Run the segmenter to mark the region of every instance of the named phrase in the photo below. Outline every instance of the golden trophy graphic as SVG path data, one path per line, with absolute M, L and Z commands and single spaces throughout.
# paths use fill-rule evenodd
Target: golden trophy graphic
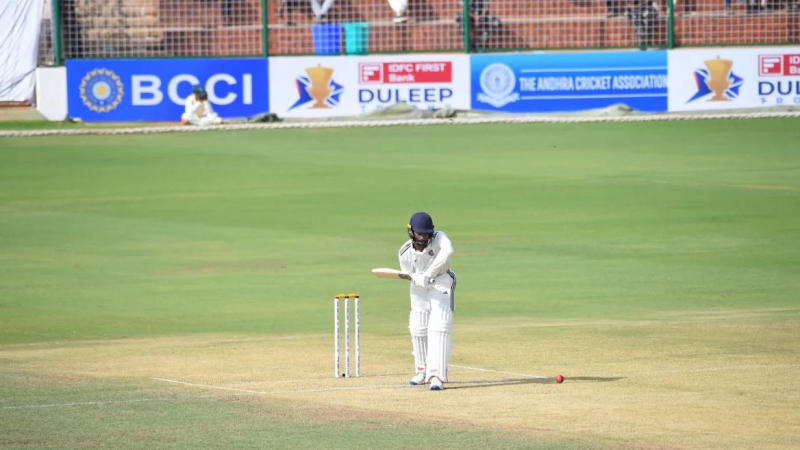
M 731 82 L 728 78 L 733 62 L 732 60 L 725 60 L 718 57 L 716 59 L 704 61 L 709 73 L 708 79 L 706 83 L 709 89 L 713 91 L 714 95 L 709 101 L 730 101 L 730 98 L 724 95 L 726 91 L 730 86 Z
M 311 86 L 308 90 L 309 95 L 316 101 L 312 107 L 313 108 L 331 108 L 324 102 L 330 95 L 332 91 L 329 85 L 333 72 L 332 68 L 318 66 L 305 69 L 308 74 Z

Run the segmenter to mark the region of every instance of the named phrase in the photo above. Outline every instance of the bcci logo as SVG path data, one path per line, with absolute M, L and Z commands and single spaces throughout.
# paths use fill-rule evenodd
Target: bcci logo
M 697 91 L 686 103 L 711 95 L 707 101 L 730 101 L 739 97 L 739 90 L 743 83 L 743 79 L 731 71 L 733 61 L 718 58 L 716 59 L 703 61 L 706 67 L 695 70 L 694 75 Z
M 121 102 L 124 92 L 123 85 L 119 77 L 113 71 L 106 69 L 95 69 L 85 75 L 82 80 L 80 86 L 80 95 L 83 102 L 88 108 L 96 112 L 103 113 L 108 112 L 116 108 Z
M 482 92 L 477 94 L 477 100 L 491 105 L 498 108 L 515 101 L 519 100 L 519 93 L 513 92 L 516 86 L 516 78 L 513 70 L 506 65 L 501 63 L 493 63 L 486 67 L 481 72 L 479 81 Z
M 312 102 L 314 102 L 311 108 L 331 108 L 339 105 L 340 97 L 344 90 L 343 86 L 337 83 L 332 79 L 333 69 L 326 67 L 318 66 L 306 69 L 306 75 L 302 75 L 295 80 L 299 98 L 289 109 L 294 109 Z

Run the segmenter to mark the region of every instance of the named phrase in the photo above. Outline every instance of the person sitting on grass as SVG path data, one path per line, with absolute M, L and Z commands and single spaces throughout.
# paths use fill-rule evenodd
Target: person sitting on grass
M 211 104 L 208 100 L 208 95 L 204 88 L 200 84 L 193 87 L 192 94 L 185 100 L 185 110 L 181 118 L 181 125 L 191 124 L 204 126 L 222 123 L 222 119 L 214 111 Z

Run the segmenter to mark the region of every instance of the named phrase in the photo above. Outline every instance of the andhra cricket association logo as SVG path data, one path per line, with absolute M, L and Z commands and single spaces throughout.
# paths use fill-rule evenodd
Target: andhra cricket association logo
M 90 110 L 100 113 L 106 113 L 116 108 L 121 102 L 124 94 L 124 90 L 122 82 L 119 76 L 112 71 L 104 68 L 99 68 L 88 72 L 82 79 L 79 87 L 81 100 Z
M 739 90 L 744 82 L 742 77 L 735 74 L 731 69 L 734 61 L 718 58 L 704 61 L 706 67 L 696 69 L 693 75 L 696 83 L 697 91 L 687 102 L 688 103 L 703 98 L 707 98 L 707 101 L 730 101 L 739 97 Z
M 320 66 L 312 67 L 305 69 L 306 75 L 302 75 L 295 79 L 295 83 L 299 99 L 288 109 L 291 110 L 306 105 L 313 102 L 310 108 L 317 109 L 327 109 L 332 108 L 338 105 L 340 101 L 340 97 L 344 90 L 343 85 L 337 83 L 333 78 L 334 69 Z
M 491 105 L 497 108 L 500 108 L 509 103 L 519 100 L 519 93 L 514 92 L 517 82 L 514 72 L 509 66 L 501 63 L 494 63 L 485 67 L 482 71 L 479 77 L 479 82 L 481 90 L 476 96 L 477 100 Z

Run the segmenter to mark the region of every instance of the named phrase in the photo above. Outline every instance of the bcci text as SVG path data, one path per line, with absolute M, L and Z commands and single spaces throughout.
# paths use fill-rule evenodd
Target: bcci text
M 241 103 L 246 105 L 253 104 L 252 74 L 246 73 L 241 74 L 239 80 L 227 73 L 217 73 L 209 77 L 204 84 L 210 103 L 217 105 L 227 105 L 236 101 L 241 95 Z M 164 92 L 161 78 L 155 75 L 139 74 L 132 74 L 131 79 L 131 105 L 140 106 L 159 105 L 164 99 Z M 184 105 L 185 95 L 178 94 L 178 89 L 181 84 L 186 84 L 190 91 L 191 86 L 201 84 L 198 78 L 190 74 L 178 74 L 167 81 L 166 92 L 170 101 L 179 105 Z M 183 91 L 188 91 L 184 87 Z

